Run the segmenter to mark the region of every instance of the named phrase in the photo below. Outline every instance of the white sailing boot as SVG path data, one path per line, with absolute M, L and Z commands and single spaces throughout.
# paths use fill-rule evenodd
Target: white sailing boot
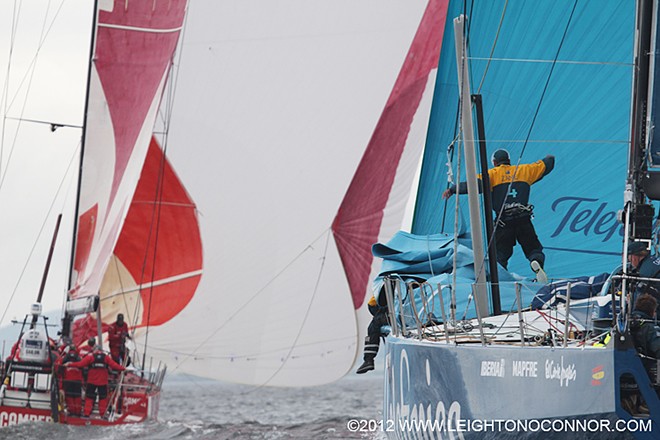
M 538 261 L 534 260 L 530 263 L 532 269 L 536 274 L 536 281 L 541 284 L 547 284 L 548 280 L 546 272 L 543 269 Z

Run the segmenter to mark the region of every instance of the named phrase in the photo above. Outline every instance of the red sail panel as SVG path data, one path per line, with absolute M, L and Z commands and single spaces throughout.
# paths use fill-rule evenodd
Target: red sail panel
M 161 325 L 176 316 L 191 300 L 201 279 L 203 260 L 201 238 L 195 204 L 186 191 L 171 165 L 164 156 L 156 140 L 152 138 L 141 175 L 110 264 L 103 280 L 100 295 L 104 326 L 115 321 L 117 313 L 123 313 L 130 327 L 154 326 Z M 77 344 L 97 334 L 96 318 L 90 315 L 74 323 L 74 340 Z
M 92 243 L 96 220 L 98 216 L 98 205 L 95 204 L 94 206 L 84 213 L 79 216 L 78 227 L 78 231 L 76 245 L 74 266 L 78 272 L 84 271 L 86 267 Z
M 371 245 L 377 241 L 389 197 L 393 187 L 399 163 L 406 147 L 413 121 L 427 86 L 430 73 L 437 68 L 447 12 L 448 0 L 430 0 L 387 103 L 333 223 L 332 229 L 349 284 L 354 306 L 357 310 L 364 303 L 372 262 Z
M 152 139 L 142 173 L 119 239 L 115 248 L 114 255 L 128 271 L 135 285 L 145 286 L 139 290 L 143 309 L 142 318 L 136 325 L 160 325 L 172 318 L 187 305 L 192 298 L 200 280 L 203 262 L 201 238 L 195 205 L 169 163 L 165 158 L 155 139 Z M 117 269 L 110 264 L 109 272 Z M 102 302 L 103 296 L 114 292 L 102 292 Z M 114 288 L 128 288 L 125 284 Z M 104 300 L 101 307 L 107 307 Z
M 163 30 L 177 29 L 181 26 L 186 0 L 180 0 L 161 4 L 158 13 L 154 13 L 156 2 L 141 1 L 131 2 L 126 8 L 124 0 L 117 0 L 111 12 L 100 11 L 97 41 L 97 55 L 95 63 L 103 88 L 112 120 L 117 148 L 114 178 L 112 186 L 111 200 L 114 198 L 145 119 L 164 75 L 169 67 L 179 36 L 179 32 L 159 32 Z M 136 32 L 131 29 L 144 29 L 148 32 Z

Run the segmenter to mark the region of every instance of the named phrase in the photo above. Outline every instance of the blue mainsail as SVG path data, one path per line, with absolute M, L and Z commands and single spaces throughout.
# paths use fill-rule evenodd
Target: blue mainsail
M 473 92 L 483 95 L 485 129 L 489 155 L 498 148 L 505 148 L 510 152 L 512 164 L 533 162 L 551 153 L 556 156 L 555 170 L 532 188 L 530 202 L 535 206 L 533 222 L 546 253 L 546 269 L 550 277 L 561 278 L 610 272 L 620 263 L 623 232 L 615 213 L 621 208 L 629 139 L 630 100 L 633 65 L 634 3 L 629 1 L 561 1 L 567 7 L 559 7 L 558 1 L 533 1 L 478 0 L 473 2 L 454 1 L 450 3 L 448 16 L 468 15 L 468 46 Z M 412 232 L 419 235 L 452 232 L 455 197 L 450 199 L 446 207 L 440 196 L 447 185 L 447 149 L 458 134 L 458 86 L 452 22 L 447 20 L 419 186 Z M 530 276 L 529 264 L 518 247 L 509 263 L 510 271 Z M 461 211 L 467 212 L 465 197 L 460 197 Z

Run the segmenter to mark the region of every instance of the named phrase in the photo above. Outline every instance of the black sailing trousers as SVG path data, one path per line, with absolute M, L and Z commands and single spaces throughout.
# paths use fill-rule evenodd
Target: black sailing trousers
M 497 252 L 497 262 L 507 270 L 508 261 L 512 255 L 516 241 L 520 244 L 526 257 L 530 262 L 536 260 L 543 269 L 545 257 L 542 251 L 543 247 L 540 242 L 531 221 L 531 215 L 525 215 L 497 222 L 495 234 L 495 241 Z

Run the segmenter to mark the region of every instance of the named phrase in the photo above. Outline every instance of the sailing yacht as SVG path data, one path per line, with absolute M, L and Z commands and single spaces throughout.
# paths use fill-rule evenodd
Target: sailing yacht
M 201 276 L 202 257 L 195 208 L 164 156 L 162 149 L 153 137 L 154 124 L 183 24 L 186 2 L 182 0 L 163 4 L 97 2 L 94 9 L 81 148 L 73 244 L 71 254 L 70 275 L 59 339 L 59 345 L 80 345 L 93 336 L 100 345 L 107 336 L 106 328 L 120 312 L 127 316 L 133 331 L 163 324 L 179 312 L 190 299 Z M 133 367 L 110 382 L 108 393 L 110 411 L 95 417 L 85 417 L 63 404 L 62 378 L 54 367 L 58 349 L 45 321 L 39 322 L 44 287 L 59 228 L 59 219 L 32 319 L 24 319 L 16 346 L 3 368 L 3 383 L 0 393 L 0 417 L 2 426 L 33 420 L 54 420 L 62 423 L 100 425 L 139 422 L 156 415 L 166 366 L 147 367 L 146 349 L 133 355 Z M 169 256 L 175 248 L 180 254 L 173 265 Z M 124 366 L 128 366 L 129 356 L 124 356 Z M 62 125 L 51 123 L 51 131 Z
M 649 247 L 655 239 L 652 232 L 653 202 L 657 197 L 653 157 L 655 53 L 657 53 L 657 1 L 621 2 L 430 1 L 421 26 L 440 17 L 442 32 L 427 135 L 416 190 L 412 228 L 374 246 L 372 253 L 383 261 L 373 289 L 386 299 L 391 330 L 386 340 L 384 423 L 392 438 L 495 438 L 519 435 L 577 435 L 581 438 L 657 438 L 656 426 L 660 420 L 657 378 L 648 374 L 631 338 L 632 288 L 637 281 L 626 264 L 627 244 L 638 241 Z M 506 271 L 495 263 L 493 234 L 482 227 L 492 217 L 480 201 L 476 183 L 478 170 L 485 174 L 490 154 L 500 148 L 509 149 L 512 165 L 534 162 L 552 153 L 556 158 L 555 170 L 532 188 L 534 223 L 546 255 L 545 268 L 551 278 L 548 287 L 535 282 L 529 263 L 518 248 Z M 467 200 L 442 201 L 441 194 L 449 184 L 473 178 L 474 188 Z M 560 287 L 564 293 L 532 310 L 532 301 Z M 412 44 L 409 59 L 430 46 Z

